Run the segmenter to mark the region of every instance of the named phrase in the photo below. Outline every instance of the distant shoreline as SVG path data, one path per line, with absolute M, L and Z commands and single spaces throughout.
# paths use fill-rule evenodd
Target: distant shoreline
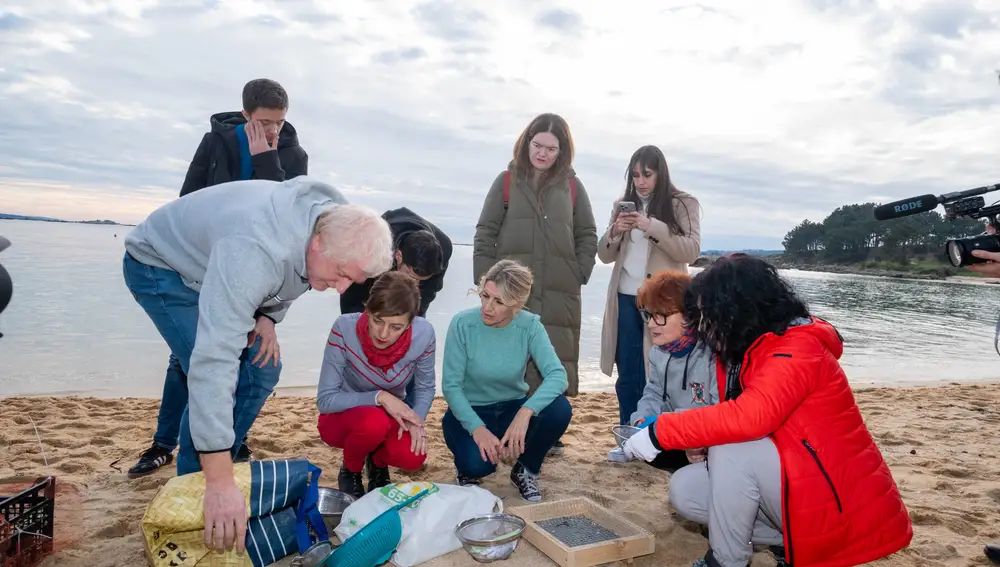
M 137 225 L 120 223 L 116 221 L 103 219 L 87 220 L 69 220 L 47 217 L 0 213 L 0 220 L 13 220 L 75 224 L 86 224 L 95 225 L 118 226 L 133 227 Z

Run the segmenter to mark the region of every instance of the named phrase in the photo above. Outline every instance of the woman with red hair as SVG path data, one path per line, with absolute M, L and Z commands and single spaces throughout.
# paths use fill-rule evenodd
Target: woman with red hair
M 707 466 L 688 465 L 671 476 L 669 500 L 681 516 L 708 526 L 710 550 L 695 566 L 746 567 L 756 544 L 784 545 L 784 561 L 797 567 L 846 567 L 866 563 L 892 554 L 909 545 L 912 535 L 911 521 L 889 469 L 865 424 L 839 360 L 844 340 L 832 325 L 813 316 L 774 267 L 759 258 L 743 255 L 722 258 L 694 278 L 685 298 L 685 314 L 700 340 L 709 345 L 728 369 L 724 400 L 713 406 L 660 415 L 653 424 L 630 438 L 624 445 L 625 453 L 651 462 L 663 450 L 708 447 Z
M 682 411 L 714 404 L 719 401 L 719 380 L 724 384 L 725 375 L 715 356 L 705 344 L 698 341 L 694 329 L 685 326 L 683 311 L 685 293 L 691 284 L 691 276 L 686 272 L 668 270 L 657 273 L 646 279 L 638 292 L 636 303 L 653 343 L 648 353 L 648 378 L 636 410 L 629 418 L 631 425 L 644 427 L 656 420 L 660 413 Z M 704 462 L 706 451 L 703 447 L 685 451 L 680 449 L 663 451 L 650 464 L 654 467 L 672 472 L 691 463 Z M 613 459 L 609 454 L 609 460 L 621 460 L 621 456 Z

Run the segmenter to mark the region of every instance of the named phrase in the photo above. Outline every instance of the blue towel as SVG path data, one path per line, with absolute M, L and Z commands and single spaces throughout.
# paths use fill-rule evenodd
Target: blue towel
M 253 171 L 252 157 L 250 153 L 249 142 L 245 129 L 245 124 L 241 124 L 235 127 L 235 130 L 239 145 L 240 161 L 240 171 L 239 175 L 241 180 L 247 180 L 251 179 Z

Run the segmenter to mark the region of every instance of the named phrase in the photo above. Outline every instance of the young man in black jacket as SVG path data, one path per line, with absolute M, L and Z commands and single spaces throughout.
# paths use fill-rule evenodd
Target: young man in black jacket
M 268 79 L 254 79 L 245 84 L 242 94 L 243 111 L 217 113 L 210 118 L 211 131 L 205 134 L 192 159 L 180 193 L 180 197 L 201 189 L 233 181 L 252 179 L 265 179 L 279 182 L 307 174 L 308 155 L 299 144 L 294 127 L 285 120 L 289 104 L 286 91 L 278 82 Z M 172 462 L 178 438 L 183 411 L 188 400 L 187 379 L 178 360 L 170 354 L 154 441 L 128 472 L 130 479 L 147 475 Z M 250 460 L 251 451 L 244 441 L 236 454 L 237 463 Z
M 269 79 L 256 79 L 246 83 L 242 94 L 243 108 L 242 112 L 224 112 L 213 115 L 210 120 L 211 131 L 205 134 L 193 157 L 180 192 L 181 196 L 203 188 L 231 181 L 250 179 L 263 179 L 282 181 L 307 174 L 309 156 L 299 144 L 296 131 L 285 119 L 288 108 L 288 96 L 281 84 Z
M 440 229 L 407 208 L 403 207 L 387 211 L 382 216 L 388 223 L 393 236 L 395 252 L 395 261 L 394 268 L 414 277 L 418 280 L 421 299 L 418 315 L 424 318 L 430 304 L 444 285 L 444 277 L 452 252 L 452 242 Z M 375 279 L 371 278 L 362 284 L 352 284 L 340 297 L 341 314 L 362 312 Z

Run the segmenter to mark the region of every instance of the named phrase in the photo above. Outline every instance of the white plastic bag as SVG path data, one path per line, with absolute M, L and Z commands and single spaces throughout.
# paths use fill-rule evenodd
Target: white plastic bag
M 398 567 L 412 567 L 461 548 L 461 543 L 454 533 L 455 528 L 459 523 L 479 515 L 502 512 L 503 505 L 500 499 L 487 490 L 476 486 L 463 486 L 425 482 L 407 482 L 388 486 L 367 494 L 349 506 L 344 512 L 340 523 L 334 531 L 342 542 L 358 531 L 386 510 L 426 489 L 430 492 L 421 499 L 399 511 L 402 525 L 402 539 L 390 561 Z

